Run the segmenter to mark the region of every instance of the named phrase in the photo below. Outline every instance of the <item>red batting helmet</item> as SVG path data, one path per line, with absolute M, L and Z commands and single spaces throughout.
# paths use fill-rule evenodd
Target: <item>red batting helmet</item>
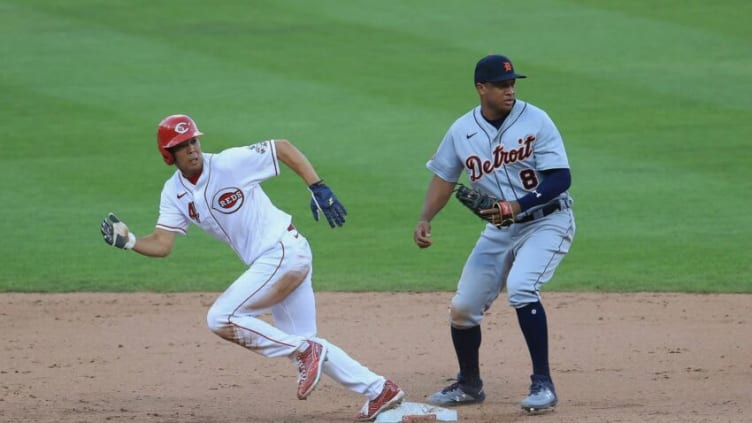
M 163 158 L 167 165 L 172 165 L 174 162 L 174 157 L 168 149 L 185 142 L 195 137 L 203 135 L 198 129 L 196 124 L 189 116 L 182 114 L 176 114 L 164 118 L 159 124 L 158 129 L 157 140 L 158 148 Z

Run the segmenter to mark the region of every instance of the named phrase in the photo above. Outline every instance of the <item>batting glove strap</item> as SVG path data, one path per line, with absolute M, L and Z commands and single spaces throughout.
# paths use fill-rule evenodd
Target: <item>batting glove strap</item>
M 128 240 L 123 247 L 124 249 L 129 250 L 133 249 L 136 243 L 136 237 L 132 232 L 128 232 Z
M 342 226 L 345 222 L 346 210 L 329 187 L 322 180 L 308 186 L 312 196 L 310 205 L 314 220 L 319 221 L 319 212 L 323 213 L 331 227 Z

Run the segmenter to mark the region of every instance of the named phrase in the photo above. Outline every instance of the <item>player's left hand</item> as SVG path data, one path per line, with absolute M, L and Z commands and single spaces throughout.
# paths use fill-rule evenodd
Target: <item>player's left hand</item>
M 329 187 L 322 180 L 309 186 L 312 196 L 310 205 L 314 219 L 317 221 L 319 220 L 319 212 L 322 211 L 330 226 L 334 228 L 337 226 L 343 226 L 347 212 Z
M 107 244 L 122 249 L 131 249 L 135 246 L 136 240 L 136 236 L 128 230 L 127 225 L 119 220 L 113 213 L 109 213 L 107 217 L 102 221 L 101 230 L 104 240 Z
M 514 210 L 520 207 L 514 202 L 509 202 L 501 200 L 495 203 L 494 207 L 487 209 L 480 210 L 480 214 L 484 216 L 487 220 L 498 227 L 504 227 L 512 225 L 514 223 L 515 217 L 518 212 Z
M 474 188 L 458 184 L 455 193 L 455 197 L 466 207 L 479 217 L 484 220 L 500 228 L 512 225 L 516 216 L 520 211 L 519 203 L 516 201 L 509 202 L 504 200 L 499 200 Z

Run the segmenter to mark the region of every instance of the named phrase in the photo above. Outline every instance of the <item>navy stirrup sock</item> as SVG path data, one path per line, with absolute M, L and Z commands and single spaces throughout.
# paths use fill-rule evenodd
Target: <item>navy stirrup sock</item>
M 451 330 L 452 339 L 457 356 L 460 369 L 460 374 L 461 378 L 459 382 L 467 386 L 480 388 L 482 385 L 479 372 L 479 350 L 481 343 L 481 329 L 479 325 L 468 329 L 459 329 L 452 327 Z
M 550 373 L 548 355 L 548 345 L 547 320 L 545 310 L 540 302 L 536 302 L 527 305 L 516 310 L 520 327 L 526 341 L 531 358 L 533 367 L 533 374 L 550 377 Z

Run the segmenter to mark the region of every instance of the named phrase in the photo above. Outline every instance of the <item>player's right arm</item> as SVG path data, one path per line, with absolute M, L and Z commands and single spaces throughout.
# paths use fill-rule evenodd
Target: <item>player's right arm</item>
M 113 213 L 109 213 L 106 218 L 102 221 L 101 230 L 105 243 L 114 247 L 127 250 L 133 250 L 143 255 L 153 257 L 165 257 L 170 253 L 174 244 L 175 233 L 158 227 L 149 235 L 142 237 L 138 237 L 128 229 L 127 225 L 123 222 Z
M 154 257 L 165 257 L 169 255 L 173 247 L 175 238 L 175 232 L 168 231 L 157 227 L 152 233 L 146 236 L 136 238 L 136 243 L 133 248 L 134 251 L 145 256 Z
M 438 176 L 434 175 L 429 184 L 419 219 L 414 232 L 414 240 L 420 248 L 426 248 L 432 245 L 431 234 L 431 227 L 430 222 L 443 208 L 449 200 L 456 184 L 455 183 L 446 181 Z
M 426 163 L 426 167 L 432 172 L 433 176 L 429 184 L 419 219 L 414 232 L 414 242 L 421 248 L 426 248 L 432 246 L 430 222 L 443 208 L 449 200 L 459 177 L 463 169 L 463 164 L 458 158 L 455 146 L 455 135 L 462 132 L 461 126 L 456 121 L 446 133 L 433 157 Z

